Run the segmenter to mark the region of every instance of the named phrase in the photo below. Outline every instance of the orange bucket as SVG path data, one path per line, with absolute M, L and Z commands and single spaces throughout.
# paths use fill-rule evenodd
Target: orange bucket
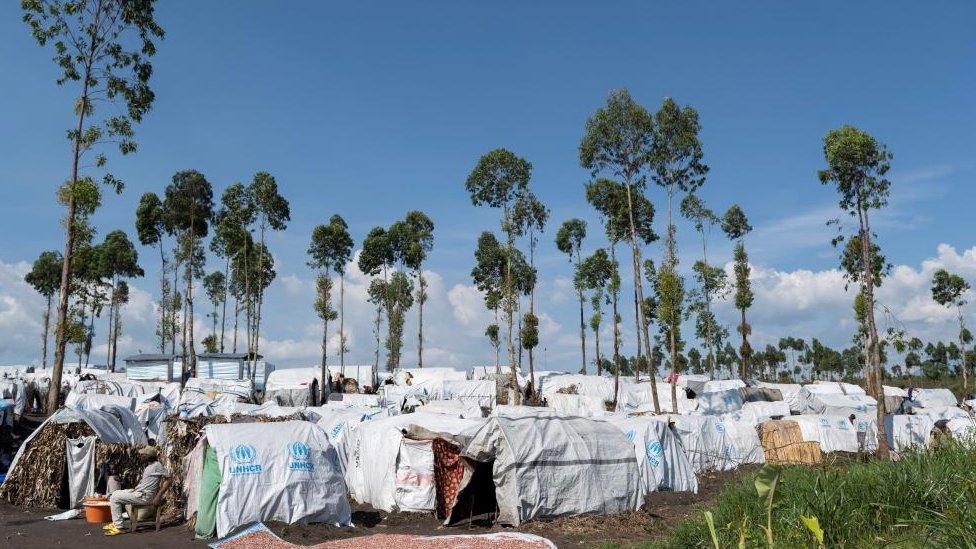
M 109 502 L 105 501 L 99 501 L 95 502 L 88 502 L 84 503 L 85 514 L 87 523 L 106 523 L 111 521 L 111 510 Z

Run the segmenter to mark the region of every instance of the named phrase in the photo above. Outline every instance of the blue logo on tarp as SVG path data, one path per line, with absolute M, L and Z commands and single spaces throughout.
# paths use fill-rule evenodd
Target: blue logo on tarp
M 629 430 L 625 435 L 628 441 L 632 442 L 634 441 L 636 437 L 636 432 L 633 430 Z
M 716 422 L 715 427 L 716 431 L 719 433 L 724 433 L 725 431 L 725 427 L 723 423 L 721 422 Z
M 653 441 L 646 444 L 646 457 L 649 463 L 650 463 L 655 467 L 659 467 L 661 463 L 661 459 L 663 455 L 663 448 L 660 441 Z
M 340 435 L 346 423 L 345 421 L 340 421 L 334 425 L 331 429 L 329 433 L 330 438 L 335 439 Z
M 242 444 L 231 447 L 229 454 L 230 460 L 234 463 L 229 469 L 230 475 L 252 474 L 261 473 L 263 469 L 262 465 L 255 462 L 257 458 L 257 452 L 252 445 Z
M 820 418 L 820 426 L 823 428 L 829 428 L 830 426 L 829 420 L 826 418 Z
M 287 467 L 291 470 L 306 471 L 310 471 L 314 470 L 314 465 L 309 459 L 311 454 L 311 450 L 308 444 L 301 442 L 294 442 L 289 447 L 289 451 L 291 459 Z

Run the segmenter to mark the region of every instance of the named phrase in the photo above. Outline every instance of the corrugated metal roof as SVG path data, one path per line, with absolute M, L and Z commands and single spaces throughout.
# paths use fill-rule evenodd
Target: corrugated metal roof
M 171 361 L 181 357 L 180 355 L 168 354 L 138 354 L 136 355 L 132 355 L 124 358 L 124 362 L 148 362 Z

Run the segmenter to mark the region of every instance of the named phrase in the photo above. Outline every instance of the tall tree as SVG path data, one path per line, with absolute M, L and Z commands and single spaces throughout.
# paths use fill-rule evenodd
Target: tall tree
M 510 373 L 514 384 L 518 384 L 518 375 L 513 331 L 515 310 L 517 305 L 517 297 L 514 285 L 512 260 L 515 255 L 515 245 L 516 229 L 512 219 L 514 201 L 521 192 L 526 191 L 531 176 L 532 164 L 526 160 L 505 149 L 495 149 L 483 155 L 467 178 L 465 185 L 474 206 L 483 206 L 502 209 L 501 229 L 506 234 L 506 263 L 503 281 L 503 307 L 506 318 Z M 520 391 L 516 391 L 515 405 L 520 403 Z
M 218 311 L 220 304 L 226 297 L 226 279 L 224 273 L 220 271 L 213 271 L 204 277 L 203 284 L 208 299 L 213 307 L 212 313 L 208 314 L 212 319 L 212 331 L 213 341 L 217 342 L 217 321 L 218 317 L 222 317 Z
M 52 414 L 57 407 L 64 359 L 74 240 L 78 209 L 76 186 L 93 183 L 92 176 L 82 174 L 82 160 L 88 153 L 95 153 L 94 167 L 104 169 L 107 158 L 101 149 L 110 143 L 117 144 L 122 155 L 136 151 L 133 123 L 139 123 L 151 107 L 155 97 L 149 83 L 153 70 L 149 60 L 156 52 L 154 40 L 161 38 L 164 32 L 154 19 L 155 2 L 151 0 L 22 0 L 23 19 L 39 46 L 52 45 L 55 53 L 53 59 L 60 71 L 56 84 L 77 86 L 73 101 L 75 122 L 67 134 L 71 149 L 69 179 L 64 185 L 65 239 L 55 335 L 55 355 L 46 413 Z M 106 171 L 102 177 L 102 181 L 121 193 L 123 182 Z M 96 103 L 106 107 L 111 114 L 103 118 L 96 117 Z M 123 106 L 121 113 L 113 105 Z
M 138 252 L 126 233 L 120 229 L 107 234 L 103 243 L 100 247 L 99 259 L 100 263 L 100 273 L 109 279 L 109 291 L 110 299 L 108 345 L 109 352 L 107 361 L 108 371 L 115 372 L 116 349 L 119 327 L 116 322 L 120 315 L 119 308 L 128 301 L 128 285 L 120 289 L 120 283 L 123 279 L 144 276 L 144 272 L 138 263 Z
M 25 281 L 47 300 L 43 320 L 41 366 L 46 369 L 47 363 L 47 354 L 52 300 L 59 290 L 62 265 L 62 256 L 57 250 L 43 252 L 33 264 L 30 272 L 25 275 Z
M 346 222 L 338 215 L 333 215 L 328 225 L 321 225 L 314 227 L 308 252 L 310 258 L 308 265 L 312 268 L 322 270 L 317 283 L 317 297 L 315 308 L 323 323 L 321 378 L 323 384 L 328 382 L 327 359 L 328 322 L 337 316 L 330 305 L 332 285 L 331 279 L 332 273 L 338 274 L 340 281 L 340 306 L 339 315 L 341 319 L 343 296 L 343 281 L 346 264 L 350 261 L 353 244 Z M 344 326 L 339 327 L 340 356 L 344 354 L 342 350 L 345 345 Z M 344 376 L 344 362 L 341 372 Z
M 749 377 L 749 365 L 752 349 L 748 341 L 748 337 L 751 333 L 751 328 L 746 319 L 746 312 L 751 306 L 754 300 L 750 279 L 751 270 L 743 240 L 745 235 L 752 230 L 745 213 L 737 204 L 733 204 L 723 216 L 722 229 L 729 239 L 736 241 L 734 252 L 734 305 L 740 312 L 740 323 L 737 329 L 742 337 L 739 352 L 740 367 L 738 376 L 744 381 Z
M 968 392 L 967 344 L 972 341 L 972 336 L 965 324 L 964 320 L 963 307 L 968 303 L 963 294 L 970 290 L 970 285 L 961 276 L 950 273 L 944 269 L 938 269 L 933 276 L 931 291 L 933 300 L 944 307 L 955 307 L 959 326 L 958 338 L 961 357 L 961 371 L 963 382 L 963 391 Z
M 267 229 L 278 231 L 284 230 L 290 220 L 290 207 L 288 201 L 279 194 L 275 178 L 267 172 L 256 172 L 248 188 L 248 192 L 252 198 L 258 225 L 260 242 L 259 253 L 259 262 L 264 263 L 263 255 L 266 249 L 265 234 Z M 260 329 L 265 283 L 262 271 L 259 275 L 255 324 L 253 334 L 253 352 L 251 356 L 252 366 L 251 370 L 252 380 L 256 372 L 259 348 Z
M 513 221 L 518 236 L 527 236 L 529 245 L 529 266 L 534 272 L 535 268 L 534 258 L 539 235 L 544 230 L 550 213 L 547 207 L 531 192 L 526 191 L 519 194 L 516 200 L 513 213 Z M 534 348 L 539 344 L 538 327 L 538 319 L 535 314 L 535 285 L 533 284 L 529 294 L 529 311 L 524 319 L 526 327 L 523 331 L 522 346 L 528 350 L 530 383 L 534 391 L 536 386 L 534 372 Z M 532 345 L 525 345 L 528 341 Z
M 591 255 L 582 261 L 576 275 L 575 284 L 590 292 L 590 304 L 593 312 L 589 322 L 591 328 L 594 334 L 597 375 L 602 375 L 602 366 L 600 348 L 600 330 L 603 316 L 602 312 L 604 303 L 606 299 L 606 291 L 612 283 L 616 268 L 615 262 L 610 258 L 605 249 L 599 248 Z
M 581 254 L 582 243 L 586 236 L 586 222 L 580 219 L 575 218 L 565 221 L 557 232 L 556 241 L 557 249 L 568 256 L 570 261 L 574 266 L 574 284 L 579 300 L 579 310 L 581 349 L 581 364 L 580 373 L 586 374 L 586 346 L 584 312 L 584 294 L 583 279 L 580 273 L 580 269 L 582 261 Z
M 388 327 L 388 333 L 385 345 L 387 352 L 387 370 L 393 372 L 399 365 L 405 314 L 413 302 L 413 284 L 407 275 L 399 271 L 393 271 L 387 279 L 376 278 L 371 283 L 368 290 L 369 300 L 375 304 L 383 303 L 388 311 L 387 323 Z
M 168 304 L 171 303 L 170 288 L 166 274 L 168 262 L 165 252 L 163 239 L 168 232 L 168 221 L 162 201 L 156 193 L 146 192 L 141 197 L 136 213 L 135 226 L 139 242 L 145 247 L 158 246 L 160 255 L 160 294 L 159 303 L 160 314 L 158 335 L 160 340 L 160 353 L 165 352 L 166 343 L 170 333 L 170 323 L 168 315 Z
M 387 343 L 392 339 L 394 327 L 390 324 L 394 314 L 395 303 L 390 299 L 393 295 L 389 290 L 390 272 L 393 268 L 397 260 L 396 234 L 382 227 L 375 227 L 366 235 L 358 260 L 358 269 L 368 276 L 376 277 L 381 275 L 382 278 L 374 279 L 369 288 L 370 302 L 377 304 L 376 333 L 376 363 L 374 367 L 378 368 L 378 364 L 380 348 L 380 339 L 379 330 L 381 313 L 385 310 L 387 323 Z M 400 357 L 387 354 L 387 367 L 392 371 L 398 364 L 391 361 Z
M 889 448 L 884 426 L 885 410 L 881 378 L 881 352 L 875 318 L 874 282 L 870 255 L 872 235 L 869 215 L 871 210 L 881 208 L 886 205 L 891 183 L 884 177 L 890 168 L 891 153 L 872 136 L 852 126 L 847 125 L 826 133 L 823 142 L 823 150 L 827 167 L 818 173 L 821 184 L 834 184 L 840 197 L 839 206 L 858 221 L 856 233 L 860 238 L 863 273 L 862 286 L 866 304 L 866 322 L 868 330 L 868 342 L 874 394 L 878 396 L 878 455 L 884 459 L 889 455 Z
M 495 350 L 495 361 L 496 371 L 500 369 L 499 352 L 501 341 L 499 333 L 499 308 L 502 299 L 505 274 L 505 250 L 492 232 L 485 231 L 479 236 L 475 256 L 476 264 L 471 273 L 472 279 L 476 287 L 484 296 L 485 304 L 488 309 L 494 313 L 494 323 L 488 326 L 485 333 Z
M 711 379 L 715 379 L 715 359 L 716 335 L 720 330 L 712 310 L 712 300 L 724 293 L 726 281 L 725 271 L 708 263 L 708 242 L 712 229 L 722 221 L 696 194 L 690 193 L 682 200 L 680 208 L 682 215 L 692 221 L 701 239 L 702 251 L 702 259 L 694 264 L 693 269 L 698 287 L 690 293 L 691 303 L 688 311 L 696 313 L 696 335 L 705 342 L 707 354 L 705 358 L 708 372 Z
M 232 261 L 250 245 L 248 228 L 255 220 L 255 209 L 253 198 L 244 185 L 238 182 L 227 187 L 221 195 L 220 206 L 214 217 L 214 235 L 210 244 L 211 251 L 225 260 L 225 278 L 229 281 L 225 286 L 225 294 L 221 301 L 223 305 L 219 346 L 220 352 L 224 352 L 227 311 L 227 294 L 234 296 L 233 350 L 236 354 L 239 312 L 242 294 L 234 291 L 235 286 L 230 283 L 231 278 L 230 269 Z M 242 291 L 248 289 L 241 286 Z
M 660 413 L 660 406 L 656 386 L 643 292 L 643 284 L 640 272 L 641 261 L 635 213 L 635 197 L 646 185 L 646 169 L 652 153 L 653 128 L 654 122 L 652 115 L 641 105 L 634 101 L 627 90 L 617 90 L 610 93 L 604 107 L 598 109 L 587 121 L 579 152 L 581 166 L 590 170 L 593 176 L 605 171 L 623 180 L 626 191 L 632 261 L 633 281 L 636 295 L 637 329 L 643 336 L 645 354 L 648 358 L 652 398 L 655 413 Z
M 165 188 L 164 207 L 171 217 L 171 224 L 174 230 L 179 232 L 180 255 L 184 266 L 184 315 L 186 319 L 183 328 L 181 388 L 185 382 L 187 372 L 196 375 L 196 353 L 194 347 L 194 327 L 193 290 L 194 280 L 202 276 L 204 259 L 200 241 L 208 235 L 210 221 L 213 217 L 213 193 L 211 184 L 202 174 L 194 170 L 186 170 L 174 173 L 171 184 Z
M 434 224 L 427 215 L 420 211 L 409 211 L 403 221 L 397 223 L 394 232 L 400 240 L 397 246 L 398 258 L 403 265 L 412 272 L 417 284 L 416 301 L 418 305 L 418 367 L 423 368 L 423 307 L 428 297 L 427 290 L 427 282 L 423 274 L 423 264 L 431 250 L 433 246 L 433 238 Z

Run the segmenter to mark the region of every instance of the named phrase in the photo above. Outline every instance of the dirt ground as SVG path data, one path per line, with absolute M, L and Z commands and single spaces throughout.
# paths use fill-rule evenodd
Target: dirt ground
M 699 493 L 659 493 L 650 495 L 644 510 L 615 516 L 585 516 L 530 522 L 516 530 L 546 537 L 561 547 L 592 547 L 610 541 L 626 546 L 664 537 L 681 520 L 714 500 L 719 490 L 743 472 L 744 468 L 736 471 L 701 475 Z M 206 547 L 206 542 L 193 539 L 193 534 L 183 525 L 167 527 L 158 532 L 143 528 L 139 533 L 108 537 L 102 536 L 101 525 L 87 523 L 82 519 L 55 522 L 43 520 L 46 516 L 60 511 L 26 510 L 0 503 L 0 546 L 16 548 L 67 547 L 146 548 L 169 547 Z M 511 530 L 496 526 L 481 525 L 444 527 L 431 515 L 408 513 L 387 513 L 364 506 L 355 506 L 353 516 L 354 528 L 336 528 L 323 525 L 289 525 L 274 523 L 267 524 L 277 535 L 293 543 L 309 545 L 332 539 L 340 539 L 373 534 L 404 534 L 427 535 L 474 534 Z

